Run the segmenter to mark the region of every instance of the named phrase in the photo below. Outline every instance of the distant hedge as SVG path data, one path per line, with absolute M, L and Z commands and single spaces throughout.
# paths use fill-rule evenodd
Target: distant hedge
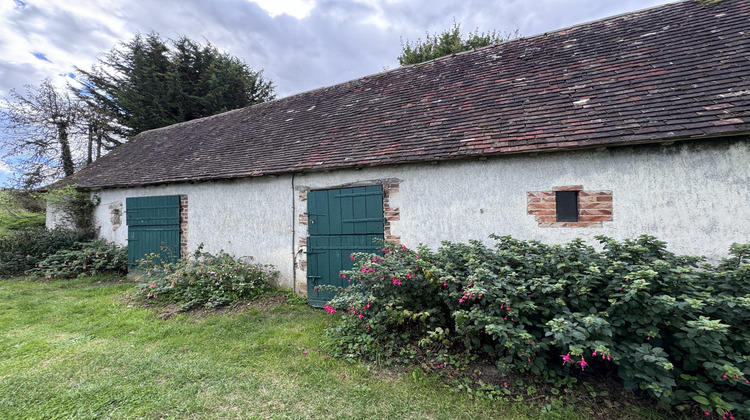
M 55 253 L 60 250 L 72 247 L 75 243 L 88 241 L 95 238 L 95 232 L 91 230 L 73 230 L 60 228 L 52 229 L 47 229 L 43 227 L 35 227 L 12 231 L 8 231 L 0 237 L 0 277 L 10 277 L 24 274 L 26 270 L 32 269 L 44 258 Z

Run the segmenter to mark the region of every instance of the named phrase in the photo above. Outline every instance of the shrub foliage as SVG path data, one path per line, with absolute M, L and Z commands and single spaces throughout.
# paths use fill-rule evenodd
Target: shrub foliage
M 40 227 L 6 232 L 0 239 L 0 277 L 7 277 L 24 274 L 25 271 L 33 268 L 43 259 L 47 256 L 53 254 L 59 250 L 71 247 L 75 243 L 93 239 L 95 235 L 94 230 L 74 230 L 59 228 L 49 230 L 45 228 Z
M 565 245 L 551 245 L 496 236 L 494 248 L 475 240 L 468 244 L 446 243 L 434 253 L 423 247 L 415 251 L 386 244 L 382 256 L 355 254 L 355 268 L 341 275 L 354 281 L 325 307 L 330 312 L 344 312 L 339 323 L 331 331 L 340 357 L 403 361 L 426 360 L 435 367 L 446 367 L 472 356 L 491 357 L 501 371 L 529 372 L 559 384 L 579 369 L 617 372 L 627 389 L 640 389 L 671 407 L 699 406 L 704 412 L 750 417 L 750 265 L 750 245 L 732 245 L 729 257 L 716 266 L 700 265 L 701 258 L 676 255 L 666 250 L 666 244 L 646 235 L 634 240 L 619 241 L 600 236 L 603 250 L 599 252 L 577 239 Z
M 208 307 L 225 306 L 240 300 L 257 298 L 268 290 L 278 274 L 273 266 L 261 264 L 245 262 L 222 251 L 215 255 L 199 250 L 192 255 L 172 263 L 162 260 L 158 254 L 151 254 L 139 262 L 139 268 L 144 274 L 136 277 L 136 292 L 132 296 L 137 299 L 152 300 L 181 304 L 184 310 L 200 305 Z
M 127 274 L 127 249 L 108 242 L 104 240 L 95 240 L 95 241 L 75 243 L 71 248 L 60 250 L 39 262 L 36 267 L 26 272 L 28 275 L 47 278 L 74 278 L 84 276 L 103 274 Z

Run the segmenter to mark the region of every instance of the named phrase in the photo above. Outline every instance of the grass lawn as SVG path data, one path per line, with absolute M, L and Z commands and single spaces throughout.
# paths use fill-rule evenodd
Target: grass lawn
M 334 321 L 326 312 L 298 304 L 263 302 L 210 314 L 204 311 L 162 319 L 158 311 L 132 305 L 124 295 L 131 283 L 89 278 L 69 281 L 37 282 L 15 279 L 0 281 L 0 418 L 4 419 L 203 418 L 380 418 L 387 419 L 426 418 L 444 419 L 585 418 L 588 411 L 570 406 L 548 410 L 533 406 L 470 398 L 466 392 L 457 392 L 434 375 L 413 374 L 374 368 L 366 364 L 352 364 L 327 357 L 323 336 L 327 323 Z M 620 418 L 657 418 L 655 412 L 634 407 L 621 413 Z

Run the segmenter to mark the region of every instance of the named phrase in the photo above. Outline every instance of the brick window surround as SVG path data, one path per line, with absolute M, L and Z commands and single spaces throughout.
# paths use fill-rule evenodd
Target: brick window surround
M 604 222 L 613 221 L 613 200 L 612 191 L 585 191 L 581 185 L 555 187 L 549 191 L 541 191 L 527 192 L 527 214 L 534 215 L 540 227 L 601 227 Z M 557 222 L 556 217 L 556 191 L 578 191 L 578 222 Z

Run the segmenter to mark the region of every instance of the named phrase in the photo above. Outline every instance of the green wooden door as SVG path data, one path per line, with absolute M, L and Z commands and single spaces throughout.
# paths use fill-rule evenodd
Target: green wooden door
M 316 291 L 317 286 L 324 285 L 344 286 L 349 283 L 340 277 L 340 272 L 352 268 L 350 254 L 354 252 L 367 252 L 380 253 L 380 248 L 372 239 L 383 238 L 384 228 L 383 205 L 383 186 L 373 186 L 348 188 L 318 191 L 309 191 L 308 196 L 308 228 L 309 236 L 307 240 L 307 288 L 309 304 L 321 307 L 335 295 L 329 291 Z
M 166 261 L 175 261 L 180 258 L 180 201 L 179 196 L 155 196 L 151 197 L 144 197 L 126 198 L 126 223 L 128 227 L 128 262 L 131 267 L 137 265 L 137 261 L 147 254 L 154 253 L 160 254 L 162 259 Z

